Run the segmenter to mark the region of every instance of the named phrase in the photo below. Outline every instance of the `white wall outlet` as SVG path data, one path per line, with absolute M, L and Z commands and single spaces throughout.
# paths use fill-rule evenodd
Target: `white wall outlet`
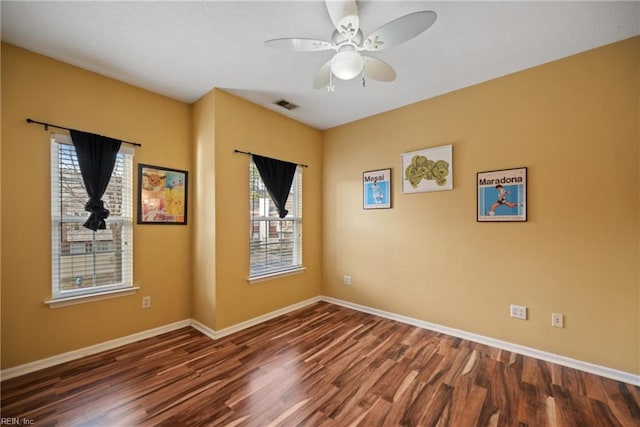
M 350 285 L 352 284 L 352 280 L 351 276 L 347 275 L 345 275 L 343 279 L 343 283 L 346 285 Z
M 150 308 L 151 304 L 151 297 L 149 296 L 144 296 L 142 299 L 142 308 Z
M 518 319 L 525 320 L 527 319 L 527 308 L 526 306 L 522 306 L 511 304 L 510 307 L 510 317 Z
M 552 326 L 554 327 L 563 328 L 564 326 L 564 318 L 563 314 L 557 313 L 552 313 Z

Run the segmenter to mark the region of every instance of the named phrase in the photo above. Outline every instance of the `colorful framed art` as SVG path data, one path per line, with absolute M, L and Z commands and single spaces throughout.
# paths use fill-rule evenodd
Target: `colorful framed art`
M 187 204 L 188 172 L 186 171 L 143 164 L 138 164 L 138 211 L 137 224 L 154 224 L 183 225 L 187 224 Z
M 368 171 L 363 172 L 363 209 L 380 209 L 391 208 L 391 168 Z
M 477 173 L 477 222 L 502 222 L 527 221 L 527 167 L 520 168 L 481 172 Z

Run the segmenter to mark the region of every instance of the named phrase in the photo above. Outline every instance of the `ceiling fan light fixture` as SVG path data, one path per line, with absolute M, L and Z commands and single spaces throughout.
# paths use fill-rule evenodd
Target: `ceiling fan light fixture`
M 345 50 L 340 52 L 339 52 L 332 58 L 330 67 L 333 74 L 338 78 L 345 80 L 350 80 L 361 74 L 364 64 L 364 60 L 361 54 L 354 50 Z
M 432 11 L 417 11 L 400 17 L 386 23 L 365 38 L 360 27 L 358 12 L 357 0 L 325 0 L 327 11 L 334 27 L 331 42 L 307 38 L 285 38 L 268 40 L 264 42 L 265 46 L 296 51 L 317 51 L 336 50 L 335 55 L 321 66 L 314 78 L 312 85 L 314 89 L 327 88 L 329 92 L 335 91 L 334 77 L 343 80 L 352 80 L 361 75 L 361 82 L 364 87 L 367 79 L 385 82 L 390 82 L 396 79 L 396 72 L 390 65 L 379 59 L 361 54 L 361 52 L 384 50 L 407 41 L 421 34 L 433 25 L 437 18 L 437 14 Z

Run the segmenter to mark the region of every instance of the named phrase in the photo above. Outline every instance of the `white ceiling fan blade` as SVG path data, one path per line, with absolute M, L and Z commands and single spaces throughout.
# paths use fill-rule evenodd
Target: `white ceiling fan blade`
M 369 78 L 380 81 L 387 82 L 395 80 L 396 76 L 396 72 L 390 65 L 383 61 L 377 58 L 366 56 L 364 56 L 365 63 L 364 68 L 364 77 Z
M 428 29 L 436 20 L 437 16 L 435 12 L 431 11 L 421 11 L 406 15 L 391 21 L 379 28 L 366 38 L 363 44 L 362 50 L 375 51 L 385 49 L 404 42 L 417 36 Z
M 359 27 L 359 19 L 357 6 L 355 0 L 326 0 L 326 5 L 330 18 L 338 32 L 347 39 L 352 39 L 358 33 Z
M 331 59 L 325 63 L 319 70 L 316 74 L 313 83 L 313 89 L 321 89 L 327 87 L 331 82 L 331 71 L 330 67 L 331 63 Z
M 278 39 L 274 39 L 265 41 L 263 46 L 279 49 L 297 51 L 321 51 L 333 49 L 335 47 L 332 43 L 320 40 L 304 38 L 282 38 Z

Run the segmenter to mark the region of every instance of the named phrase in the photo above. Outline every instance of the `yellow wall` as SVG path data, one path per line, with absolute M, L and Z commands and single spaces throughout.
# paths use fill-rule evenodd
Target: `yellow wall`
M 27 117 L 142 143 L 143 147 L 136 150 L 135 162 L 190 170 L 192 162 L 190 106 L 6 44 L 2 44 L 2 132 L 2 266 L 2 369 L 8 368 L 185 319 L 190 316 L 191 272 L 191 226 L 134 225 L 134 282 L 142 289 L 135 295 L 51 310 L 43 301 L 51 299 L 50 186 L 50 135 L 42 127 L 25 123 Z M 142 295 L 152 296 L 152 307 L 144 310 L 140 306 Z M 134 174 L 137 183 L 137 165 Z
M 322 294 L 622 370 L 640 373 L 640 194 L 639 37 L 329 130 L 323 133 L 216 89 L 191 106 L 2 43 L 2 126 L 1 195 L 2 365 L 3 369 L 192 317 L 215 331 Z M 51 310 L 42 302 L 50 298 L 49 137 L 39 126 L 25 124 L 26 116 L 143 143 L 134 161 L 190 170 L 189 226 L 134 225 L 135 283 L 143 288 L 137 295 Z M 248 157 L 232 153 L 235 148 L 310 165 L 304 171 L 304 273 L 254 284 L 247 284 L 248 248 L 238 236 L 248 235 Z M 519 166 L 529 167 L 529 221 L 525 223 L 479 224 L 475 222 L 475 172 Z M 444 144 L 454 145 L 454 191 L 401 195 L 400 153 Z M 362 171 L 393 167 L 393 209 L 362 211 Z M 507 318 L 509 303 L 529 306 L 528 322 Z M 566 314 L 565 329 L 549 327 L 551 311 Z M 152 309 L 140 309 L 141 295 L 152 296 Z M 343 274 L 353 275 L 351 287 L 342 286 Z
M 321 188 L 322 162 L 321 132 L 218 90 L 212 91 L 192 106 L 148 92 L 6 44 L 2 44 L 2 203 L 5 207 L 2 217 L 2 365 L 4 369 L 193 317 L 212 329 L 221 329 L 319 295 L 321 286 L 322 228 Z M 40 127 L 24 122 L 28 117 L 143 143 L 143 148 L 136 150 L 135 162 L 191 170 L 188 226 L 134 225 L 134 283 L 142 288 L 136 295 L 55 309 L 43 304 L 51 297 L 49 135 Z M 232 153 L 235 147 L 265 155 L 309 164 L 304 173 L 304 273 L 251 285 L 247 284 L 248 248 L 238 236 L 248 235 L 248 157 Z M 152 296 L 152 309 L 142 310 L 140 300 L 143 295 Z M 237 177 L 233 179 L 215 179 L 224 176 Z
M 215 116 L 216 102 L 215 91 L 211 91 L 193 105 L 193 115 L 194 153 L 195 166 L 193 181 L 194 206 L 192 218 L 194 218 L 193 249 L 194 256 L 192 265 L 193 277 L 192 308 L 192 318 L 210 328 L 215 330 L 216 296 L 216 196 L 215 187 L 216 183 L 215 168 Z
M 206 109 L 209 113 L 200 115 L 198 129 L 206 130 L 196 136 L 196 140 L 212 138 L 206 131 L 212 119 L 215 123 L 215 144 L 204 142 L 208 147 L 215 146 L 215 155 L 208 152 L 205 159 L 198 159 L 198 177 L 205 180 L 205 175 L 215 175 L 215 202 L 207 194 L 206 205 L 215 205 L 215 216 L 207 212 L 205 207 L 198 208 L 198 221 L 215 219 L 215 249 L 210 244 L 201 246 L 207 252 L 199 255 L 202 263 L 195 268 L 195 275 L 201 275 L 208 259 L 215 262 L 215 284 L 209 276 L 207 282 L 196 283 L 196 291 L 206 295 L 207 301 L 202 303 L 216 308 L 214 321 L 198 310 L 194 311 L 195 319 L 214 329 L 219 330 L 293 304 L 320 295 L 322 271 L 322 208 L 321 203 L 322 155 L 321 132 L 271 111 L 217 89 L 196 103 L 196 111 Z M 249 264 L 249 248 L 247 243 L 249 210 L 248 156 L 234 153 L 234 148 L 275 158 L 309 165 L 303 172 L 303 265 L 307 268 L 303 273 L 252 284 L 247 283 Z M 195 237 L 196 242 L 203 240 L 199 233 Z M 211 287 L 215 286 L 215 296 L 210 295 Z
M 638 95 L 640 38 L 634 38 L 343 126 L 324 132 L 324 291 L 326 295 L 629 372 L 639 373 L 639 157 Z M 477 172 L 528 166 L 528 223 L 477 223 L 475 217 Z M 453 143 L 454 191 L 402 194 L 401 152 Z M 393 167 L 393 209 L 364 211 L 362 207 L 362 171 Z M 510 303 L 529 306 L 529 321 L 509 319 Z M 565 313 L 565 329 L 551 328 L 551 312 Z M 351 274 L 354 284 L 344 287 L 341 276 Z

